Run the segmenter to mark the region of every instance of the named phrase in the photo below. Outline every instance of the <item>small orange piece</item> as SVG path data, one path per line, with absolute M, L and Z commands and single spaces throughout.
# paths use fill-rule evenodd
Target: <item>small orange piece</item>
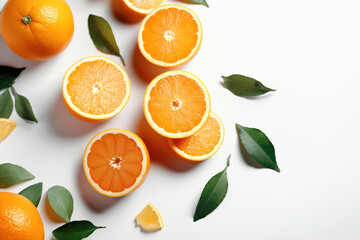
M 170 4 L 155 9 L 150 13 L 146 17 L 141 24 L 138 35 L 138 45 L 141 52 L 146 59 L 150 62 L 161 67 L 169 68 L 178 66 L 187 62 L 196 54 L 200 46 L 202 38 L 202 29 L 200 21 L 195 13 L 188 8 L 178 5 Z
M 86 177 L 93 188 L 101 194 L 111 197 L 121 197 L 135 190 L 142 182 L 148 173 L 150 162 L 148 151 L 143 141 L 135 134 L 126 130 L 120 129 L 108 129 L 97 134 L 91 139 L 86 148 L 83 159 L 83 165 Z
M 74 23 L 72 13 L 68 4 L 63 0 L 8 0 L 1 12 L 0 19 L 0 32 L 5 42 L 17 55 L 30 60 L 42 61 L 53 57 L 63 51 L 68 45 L 72 38 L 74 30 Z
M 164 226 L 162 218 L 159 212 L 152 203 L 150 203 L 145 206 L 145 208 L 137 215 L 136 220 L 136 224 L 141 227 L 143 231 L 148 232 L 156 231 L 161 229 Z
M 203 127 L 210 114 L 210 96 L 205 86 L 199 78 L 192 74 L 184 71 L 176 70 L 162 73 L 150 82 L 145 92 L 143 107 L 144 107 L 144 114 L 147 121 L 154 130 L 161 135 L 168 138 L 184 138 L 193 135 Z
M 30 200 L 21 195 L 13 193 L 7 192 L 0 192 L 0 240 L 44 240 L 44 227 L 39 213 L 37 209 Z
M 127 74 L 123 68 L 116 62 L 106 57 L 89 57 L 81 60 L 72 65 L 65 75 L 63 81 L 63 96 L 66 106 L 73 115 L 84 121 L 98 121 L 105 120 L 114 116 L 122 110 L 128 101 L 130 94 L 130 82 Z
M 6 139 L 15 128 L 17 125 L 17 123 L 16 122 L 9 119 L 1 118 L 0 119 L 0 142 L 1 142 Z
M 185 160 L 194 161 L 202 161 L 209 158 L 217 152 L 221 146 L 224 139 L 224 127 L 220 119 L 211 111 L 210 116 L 204 126 L 198 132 L 191 136 L 186 138 L 180 139 L 166 139 L 170 150 L 178 157 Z
M 118 16 L 121 20 L 123 20 L 127 22 L 138 22 L 140 21 L 148 14 L 154 9 L 158 7 L 166 4 L 167 0 L 147 0 L 143 1 L 135 0 L 112 0 L 112 7 L 113 11 L 117 17 Z

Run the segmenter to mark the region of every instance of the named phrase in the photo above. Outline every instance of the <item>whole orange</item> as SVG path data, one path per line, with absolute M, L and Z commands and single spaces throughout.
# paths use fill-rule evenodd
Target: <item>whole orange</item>
M 68 45 L 72 38 L 74 30 L 74 23 L 72 13 L 68 4 L 63 0 L 8 0 L 1 12 L 0 19 L 0 32 L 5 42 L 17 55 L 30 60 L 42 61 L 53 57 L 63 51 Z
M 13 193 L 7 192 L 0 192 L 0 240 L 44 240 L 44 227 L 39 213 L 36 208 L 30 200 L 21 195 Z

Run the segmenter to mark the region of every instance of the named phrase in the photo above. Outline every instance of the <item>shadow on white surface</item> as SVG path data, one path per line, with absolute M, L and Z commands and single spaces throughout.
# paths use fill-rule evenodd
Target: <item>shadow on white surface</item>
M 96 122 L 96 123 L 81 121 L 83 120 L 78 119 L 69 112 L 65 105 L 61 92 L 60 92 L 54 104 L 55 105 L 52 109 L 50 118 L 51 126 L 55 133 L 64 137 L 78 137 L 89 132 L 94 129 L 98 128 L 105 122 Z
M 189 162 L 176 158 L 170 151 L 167 146 L 166 139 L 154 131 L 147 122 L 144 116 L 139 121 L 136 133 L 142 138 L 148 149 L 150 157 L 152 163 L 156 163 L 161 165 L 173 171 L 182 172 L 190 170 L 202 163 L 193 162 Z

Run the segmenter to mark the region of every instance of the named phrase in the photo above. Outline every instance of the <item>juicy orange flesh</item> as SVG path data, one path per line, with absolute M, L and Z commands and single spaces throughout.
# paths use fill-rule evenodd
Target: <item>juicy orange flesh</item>
M 153 9 L 159 6 L 164 1 L 162 0 L 129 0 L 129 2 L 135 7 L 139 9 L 148 10 L 149 10 Z
M 151 90 L 150 95 L 150 99 L 148 103 L 148 108 L 152 119 L 159 127 L 164 129 L 166 132 L 170 133 L 189 132 L 201 122 L 206 111 L 206 104 L 204 91 L 196 81 L 183 75 L 174 75 L 172 76 L 168 76 L 158 81 L 155 86 Z
M 175 146 L 179 149 L 183 151 L 187 154 L 193 156 L 200 156 L 205 155 L 211 152 L 216 146 L 220 140 L 221 136 L 220 131 L 220 125 L 216 119 L 210 116 L 203 127 L 202 127 L 200 131 L 189 137 L 181 139 L 174 139 L 173 141 Z
M 155 229 L 159 229 L 162 227 L 161 220 L 153 208 L 149 205 L 147 205 L 138 215 L 136 218 L 137 224 L 146 229 L 150 230 Z
M 69 76 L 66 88 L 73 104 L 83 112 L 95 115 L 99 115 L 111 113 L 119 107 L 124 99 L 126 94 L 126 84 L 122 72 L 115 66 L 103 60 L 96 60 L 94 61 L 85 62 L 77 66 Z
M 189 56 L 196 45 L 199 37 L 199 26 L 192 15 L 184 10 L 173 8 L 168 8 L 160 10 L 150 17 L 145 24 L 143 32 L 142 31 L 143 46 L 146 52 L 151 55 L 152 58 L 158 61 L 169 63 L 174 63 Z
M 137 145 L 135 141 L 123 134 L 107 134 L 102 137 L 93 143 L 89 154 L 87 158 L 87 165 L 90 170 L 90 175 L 92 180 L 99 185 L 100 188 L 106 191 L 116 192 L 120 192 L 127 188 L 131 187 L 135 182 L 138 176 L 141 174 L 143 157 L 141 150 Z

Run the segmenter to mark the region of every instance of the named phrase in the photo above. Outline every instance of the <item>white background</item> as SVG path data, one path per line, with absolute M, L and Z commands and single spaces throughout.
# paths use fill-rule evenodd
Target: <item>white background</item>
M 213 111 L 221 117 L 226 129 L 226 136 L 222 147 L 215 156 L 199 164 L 192 164 L 176 159 L 168 152 L 164 140 L 149 129 L 144 120 L 142 106 L 143 95 L 148 81 L 141 70 L 146 64 L 134 60 L 139 24 L 125 24 L 115 19 L 111 13 L 108 0 L 68 0 L 75 18 L 75 31 L 71 45 L 60 55 L 45 62 L 27 61 L 15 55 L 0 37 L 0 64 L 26 68 L 14 85 L 18 92 L 29 98 L 40 124 L 27 124 L 14 112 L 10 118 L 19 124 L 14 132 L 0 146 L 0 163 L 8 162 L 21 165 L 35 175 L 36 179 L 1 191 L 17 192 L 30 185 L 40 181 L 44 183 L 43 197 L 38 208 L 45 224 L 46 240 L 53 239 L 50 232 L 64 223 L 50 213 L 46 197 L 46 190 L 53 185 L 63 185 L 73 194 L 75 206 L 72 220 L 91 220 L 95 225 L 107 227 L 95 232 L 89 239 L 247 239 L 255 240 L 270 239 L 342 239 L 353 240 L 360 238 L 360 194 L 359 190 L 360 120 L 359 94 L 360 86 L 360 2 L 356 0 L 208 0 L 210 8 L 178 2 L 191 8 L 197 13 L 203 25 L 204 34 L 201 49 L 195 58 L 181 69 L 192 72 L 204 81 L 210 93 Z M 88 34 L 87 18 L 90 13 L 105 17 L 111 24 L 121 51 L 127 63 L 126 70 L 130 77 L 132 90 L 129 102 L 120 114 L 108 121 L 101 123 L 85 123 L 72 116 L 65 107 L 61 95 L 62 78 L 67 69 L 76 61 L 84 57 L 103 54 L 95 48 Z M 152 159 L 150 171 L 144 183 L 130 195 L 117 199 L 103 197 L 92 189 L 85 178 L 82 167 L 82 155 L 86 145 L 94 134 L 108 128 L 123 128 L 139 134 L 147 143 Z M 258 128 L 265 132 L 275 146 L 277 159 L 281 173 L 266 169 L 258 169 L 248 165 L 240 151 L 235 123 Z M 228 170 L 229 190 L 224 202 L 209 216 L 194 223 L 192 217 L 202 189 L 211 176 L 224 169 L 228 154 L 232 154 L 231 165 Z M 221 76 L 238 73 L 256 78 L 277 91 L 254 99 L 236 97 L 223 87 Z M 158 208 L 164 219 L 165 228 L 155 233 L 143 233 L 134 225 L 134 218 L 150 200 Z M 118 57 L 108 56 L 118 62 Z M 1 0 L 0 7 L 6 2 Z

